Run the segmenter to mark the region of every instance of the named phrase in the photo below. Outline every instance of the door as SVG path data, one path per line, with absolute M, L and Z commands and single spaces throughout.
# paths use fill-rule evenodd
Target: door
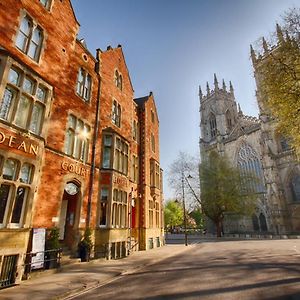
M 66 219 L 67 214 L 68 200 L 62 200 L 60 216 L 59 234 L 59 240 L 64 240 L 65 235 L 65 231 Z

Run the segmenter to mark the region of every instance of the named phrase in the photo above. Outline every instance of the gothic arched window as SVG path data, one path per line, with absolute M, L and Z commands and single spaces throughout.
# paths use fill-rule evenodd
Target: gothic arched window
M 232 129 L 233 125 L 231 114 L 229 110 L 227 110 L 226 113 L 226 121 L 227 127 L 230 131 Z
M 216 118 L 214 114 L 212 113 L 211 113 L 209 118 L 210 130 L 211 138 L 215 138 L 217 134 L 217 129 Z
M 262 213 L 260 213 L 259 218 L 260 227 L 260 231 L 264 231 L 263 232 L 268 230 L 267 225 L 266 218 L 264 214 Z
M 242 171 L 248 172 L 253 174 L 259 179 L 255 182 L 253 182 L 252 187 L 255 192 L 260 193 L 264 192 L 265 190 L 264 185 L 263 174 L 261 164 L 257 154 L 253 148 L 249 145 L 245 143 L 240 147 L 240 149 L 238 153 L 238 165 L 241 171 L 244 172 Z
M 298 174 L 294 174 L 291 179 L 290 184 L 290 188 L 292 193 L 292 197 L 293 201 L 298 202 L 300 201 L 300 175 Z

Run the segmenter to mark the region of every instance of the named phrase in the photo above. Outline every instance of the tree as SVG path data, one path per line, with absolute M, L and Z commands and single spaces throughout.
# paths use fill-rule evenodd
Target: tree
M 277 45 L 269 48 L 265 40 L 263 42 L 264 55 L 256 59 L 255 54 L 252 49 L 252 57 L 254 64 L 262 98 L 265 108 L 265 112 L 269 112 L 275 119 L 278 125 L 277 128 L 280 133 L 288 138 L 292 147 L 293 147 L 298 155 L 300 155 L 300 33 L 300 8 L 293 8 L 285 13 L 283 17 L 283 27 L 286 32 L 285 35 L 278 24 L 277 27 Z
M 183 209 L 179 202 L 176 200 L 169 200 L 166 204 L 164 210 L 164 214 L 165 226 L 168 228 L 173 228 L 173 227 L 182 225 L 183 221 Z
M 215 152 L 211 152 L 205 160 L 201 163 L 200 168 L 201 206 L 203 213 L 212 220 L 216 227 L 218 237 L 221 237 L 223 219 L 226 212 L 231 212 L 242 215 L 251 215 L 255 207 L 255 203 L 256 195 L 253 184 L 256 179 L 254 175 L 243 172 L 231 165 L 226 158 Z

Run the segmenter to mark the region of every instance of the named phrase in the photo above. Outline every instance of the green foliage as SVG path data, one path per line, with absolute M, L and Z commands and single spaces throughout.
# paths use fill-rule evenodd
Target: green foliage
M 289 38 L 285 36 L 278 40 L 279 43 L 266 57 L 263 61 L 259 62 L 256 68 L 265 109 L 268 112 L 274 117 L 278 123 L 277 130 L 283 135 L 289 138 L 292 146 L 298 155 L 300 155 L 300 46 L 299 35 L 295 34 L 295 30 L 300 28 L 300 9 L 287 12 L 284 18 L 284 28 L 286 28 L 289 34 Z
M 183 221 L 183 208 L 180 203 L 179 203 L 175 200 L 176 201 L 172 200 L 166 203 L 164 210 L 164 214 L 165 226 L 168 227 L 172 227 L 182 225 Z
M 194 209 L 191 213 L 190 211 L 189 216 L 195 220 L 197 228 L 203 228 L 204 222 L 203 214 L 201 210 L 202 209 L 196 208 L 198 209 Z
M 47 238 L 46 243 L 46 249 L 49 250 L 58 249 L 60 248 L 59 237 L 59 229 L 56 227 L 52 227 L 50 231 Z
M 253 189 L 253 181 L 257 180 L 255 176 L 251 174 L 242 173 L 239 169 L 232 166 L 227 159 L 212 151 L 207 159 L 202 162 L 200 166 L 201 201 L 201 207 L 204 214 L 214 222 L 217 228 L 217 235 L 220 236 L 221 234 L 222 221 L 224 217 L 224 212 L 231 212 L 239 214 L 250 215 L 253 211 L 255 207 L 255 203 L 256 195 Z

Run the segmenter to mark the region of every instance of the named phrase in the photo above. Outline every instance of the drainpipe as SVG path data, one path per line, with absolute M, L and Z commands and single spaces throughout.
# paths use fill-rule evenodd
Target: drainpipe
M 91 219 L 91 208 L 93 189 L 94 184 L 95 166 L 96 148 L 96 144 L 98 139 L 99 121 L 100 102 L 101 88 L 100 62 L 100 54 L 101 50 L 97 48 L 96 52 L 97 51 L 96 57 L 97 61 L 95 67 L 95 71 L 97 74 L 98 81 L 97 100 L 96 107 L 95 124 L 94 128 L 92 146 L 92 150 L 91 167 L 89 184 L 88 191 L 87 216 L 86 228 L 90 227 Z

